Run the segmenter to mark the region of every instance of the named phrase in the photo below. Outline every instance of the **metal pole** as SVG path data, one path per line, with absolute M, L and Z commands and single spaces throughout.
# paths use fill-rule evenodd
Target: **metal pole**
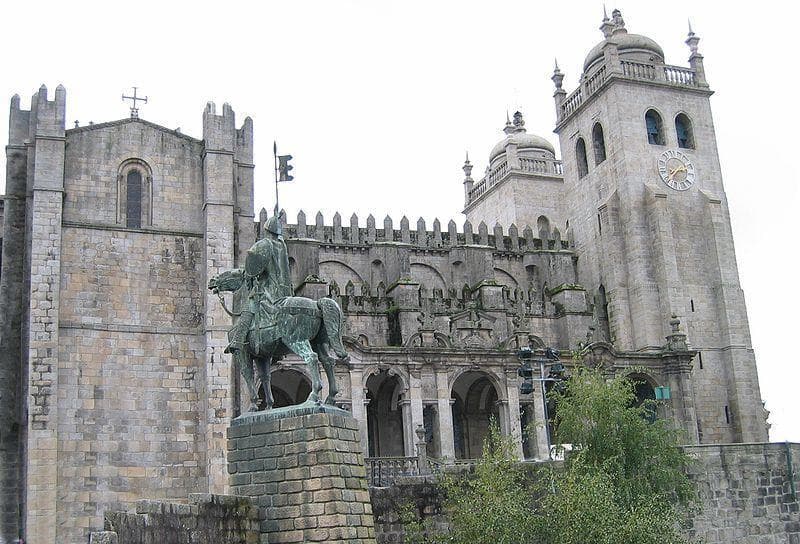
M 275 184 L 276 202 L 274 211 L 274 215 L 278 217 L 279 209 L 279 198 L 278 189 L 279 169 L 277 155 L 277 144 L 274 140 L 273 152 L 274 150 L 274 162 Z
M 552 460 L 551 449 L 551 440 L 549 426 L 549 419 L 546 392 L 545 367 L 545 362 L 544 358 L 539 358 L 540 368 L 540 382 L 541 386 L 544 420 L 544 424 L 548 457 Z

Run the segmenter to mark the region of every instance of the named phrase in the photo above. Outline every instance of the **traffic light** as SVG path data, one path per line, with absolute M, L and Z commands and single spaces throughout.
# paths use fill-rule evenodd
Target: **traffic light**
M 292 155 L 284 155 L 282 156 L 278 156 L 279 166 L 279 181 L 283 182 L 287 182 L 293 180 L 293 176 L 289 174 L 289 171 L 293 169 L 293 166 L 288 162 L 293 159 Z

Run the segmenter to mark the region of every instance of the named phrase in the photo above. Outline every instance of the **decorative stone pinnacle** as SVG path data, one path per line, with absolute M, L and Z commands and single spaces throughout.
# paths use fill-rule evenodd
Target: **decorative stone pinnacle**
M 612 12 L 612 19 L 613 27 L 612 34 L 621 33 L 627 33 L 624 20 L 621 13 L 620 9 L 614 9 Z
M 525 122 L 522 114 L 519 110 L 514 113 L 513 120 L 513 125 L 518 128 L 524 128 L 525 124 Z
M 669 322 L 673 333 L 679 333 L 680 331 L 680 323 L 681 323 L 680 319 L 678 319 L 677 315 L 673 314 L 672 318 Z
M 508 111 L 507 109 L 506 114 L 506 121 L 505 126 L 503 130 L 504 133 L 508 135 L 514 132 L 516 132 L 511 122 Z
M 562 86 L 564 77 L 564 74 L 560 70 L 558 63 L 556 58 L 555 63 L 553 75 L 551 76 L 551 80 L 553 81 L 557 91 L 562 90 Z
M 688 45 L 693 56 L 698 54 L 698 46 L 700 39 L 693 31 L 691 26 L 691 22 L 689 20 L 689 30 L 687 38 L 685 42 Z
M 605 38 L 609 38 L 612 34 L 615 27 L 614 23 L 609 20 L 607 13 L 605 4 L 603 4 L 603 19 L 600 27 L 599 28 L 603 34 Z
M 467 153 L 465 162 L 462 168 L 463 168 L 465 175 L 465 182 L 468 181 L 473 181 L 471 177 L 471 173 L 473 167 L 469 160 L 468 154 Z

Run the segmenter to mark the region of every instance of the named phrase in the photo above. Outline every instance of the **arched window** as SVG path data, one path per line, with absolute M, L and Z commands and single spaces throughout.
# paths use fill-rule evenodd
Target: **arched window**
M 130 228 L 141 228 L 142 194 L 142 178 L 141 173 L 137 170 L 130 170 L 126 177 L 126 226 Z
M 606 150 L 603 129 L 600 123 L 596 123 L 593 128 L 592 133 L 592 139 L 594 152 L 595 164 L 600 164 L 606 160 Z
M 140 228 L 152 225 L 152 175 L 149 166 L 139 159 L 129 159 L 122 164 L 119 170 L 117 189 L 117 217 L 118 223 L 129 228 Z
M 663 130 L 663 125 L 661 116 L 655 110 L 651 109 L 646 112 L 645 117 L 648 142 L 653 145 L 665 145 Z
M 694 149 L 695 147 L 691 122 L 687 115 L 681 113 L 676 116 L 675 120 L 675 124 L 678 147 L 688 149 Z
M 588 174 L 588 163 L 586 151 L 586 146 L 583 138 L 578 138 L 576 145 L 576 157 L 578 172 L 578 177 L 581 178 Z

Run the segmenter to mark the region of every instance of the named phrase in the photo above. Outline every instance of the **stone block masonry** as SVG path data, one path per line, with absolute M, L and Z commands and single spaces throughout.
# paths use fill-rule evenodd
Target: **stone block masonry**
M 191 494 L 188 504 L 142 500 L 137 503 L 135 512 L 106 512 L 105 517 L 105 531 L 91 532 L 88 539 L 90 544 L 231 544 L 257 544 L 259 540 L 259 509 L 246 497 L 205 494 Z
M 294 406 L 283 410 L 246 414 L 234 420 L 228 430 L 228 470 L 230 474 L 230 488 L 235 494 L 253 497 L 265 514 L 261 527 L 261 544 L 312 542 L 375 544 L 374 522 L 360 440 L 358 423 L 348 412 L 334 408 L 318 406 Z

